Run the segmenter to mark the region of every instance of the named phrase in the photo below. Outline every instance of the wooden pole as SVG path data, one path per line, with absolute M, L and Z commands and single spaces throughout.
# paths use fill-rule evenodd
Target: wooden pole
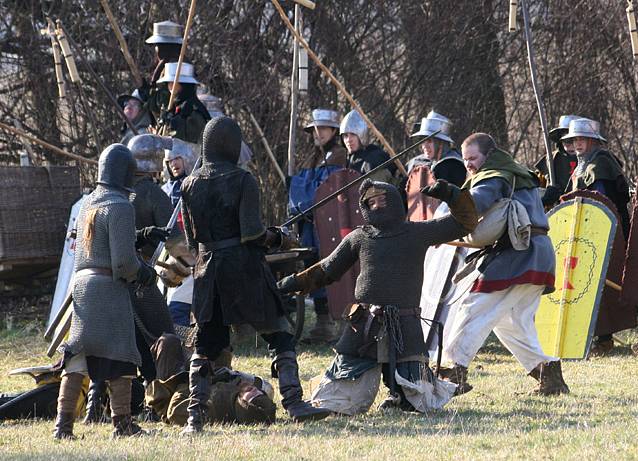
M 64 76 L 62 67 L 62 63 L 60 45 L 57 39 L 56 40 L 55 27 L 51 18 L 47 18 L 48 26 L 46 30 L 51 39 L 53 56 L 54 56 L 54 69 L 55 69 L 57 88 L 58 86 L 59 99 L 63 99 L 66 97 L 66 93 Z
M 272 162 L 274 167 L 282 182 L 285 187 L 286 181 L 286 177 L 278 163 L 266 138 L 258 122 L 253 115 L 248 106 L 244 106 L 244 108 L 248 114 L 250 119 L 253 124 L 268 155 L 268 156 Z
M 68 152 L 53 145 L 45 141 L 39 139 L 31 135 L 24 131 L 10 126 L 4 123 L 0 122 L 0 128 L 1 128 L 24 139 L 31 141 L 33 143 L 41 145 L 47 149 L 60 155 L 66 156 L 75 160 L 95 165 L 99 163 L 95 160 L 86 158 L 79 155 Z
M 635 61 L 638 56 L 638 33 L 633 2 L 633 0 L 628 0 L 628 5 L 626 9 L 631 44 L 632 50 L 632 54 Z
M 130 53 L 126 42 L 115 18 L 110 8 L 107 0 L 99 0 L 105 12 L 111 26 L 120 45 L 121 50 L 134 78 L 136 86 L 140 87 L 142 84 L 142 78 L 138 67 L 137 66 Z
M 178 63 L 169 101 L 167 112 L 171 111 L 175 102 L 176 96 L 177 95 L 176 88 L 176 84 L 178 83 L 185 54 L 187 48 L 189 32 L 192 25 L 192 21 L 194 16 L 196 4 L 196 0 L 191 0 L 187 22 L 185 27 L 182 45 L 180 50 L 180 54 L 178 59 Z
M 546 153 L 546 158 L 549 180 L 549 185 L 555 185 L 556 181 L 553 163 L 553 159 L 551 150 L 545 108 L 540 93 L 538 85 L 537 71 L 533 46 L 533 41 L 529 13 L 527 5 L 527 0 L 521 0 L 521 5 L 524 23 L 524 32 L 527 48 L 531 79 L 539 115 L 542 130 Z
M 299 51 L 299 41 L 293 40 L 293 62 L 291 80 L 291 104 L 290 119 L 287 161 L 288 159 L 288 175 L 292 177 L 295 173 L 296 132 L 298 115 L 298 94 L 299 90 L 298 79 Z M 294 23 L 295 30 L 299 31 L 300 27 L 300 9 L 299 5 L 295 5 L 294 16 L 295 25 Z
M 303 38 L 294 28 L 280 4 L 278 0 L 271 0 L 281 17 L 285 25 L 289 29 L 296 39 L 307 51 L 309 56 L 313 60 L 336 87 L 340 93 L 344 95 L 354 109 L 358 111 L 373 133 L 392 157 L 396 157 L 396 153 L 389 144 L 386 139 L 371 121 L 363 111 L 360 106 L 340 82 L 336 78 L 329 69 L 325 66 Z M 399 159 L 395 159 L 396 166 L 403 175 L 407 176 L 407 172 Z
M 433 133 L 424 137 L 415 143 L 405 149 L 394 156 L 383 162 L 366 173 L 360 176 L 311 206 L 307 209 L 292 217 L 280 226 L 283 227 L 287 227 L 303 219 L 307 214 L 324 205 L 347 190 L 363 181 L 374 174 L 381 169 L 386 168 L 391 163 L 400 157 L 404 155 L 427 140 L 437 135 L 440 131 L 439 129 Z

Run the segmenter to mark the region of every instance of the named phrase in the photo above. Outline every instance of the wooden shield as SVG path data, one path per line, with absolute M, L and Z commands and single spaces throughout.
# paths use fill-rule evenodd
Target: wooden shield
M 412 169 L 408 178 L 406 186 L 408 209 L 408 221 L 424 221 L 432 218 L 436 209 L 441 201 L 424 195 L 420 192 L 424 186 L 432 185 L 435 181 L 434 175 L 428 166 L 420 165 Z
M 595 335 L 605 335 L 636 327 L 636 313 L 634 305 L 624 300 L 621 293 L 608 284 L 604 284 L 595 331 Z M 569 200 L 578 196 L 596 200 L 605 205 L 613 214 L 618 224 L 615 231 L 610 259 L 606 275 L 606 280 L 618 285 L 622 284 L 623 273 L 626 257 L 626 244 L 622 229 L 620 217 L 613 202 L 605 196 L 595 191 L 581 190 L 564 195 L 561 200 Z
M 549 235 L 552 241 L 556 256 L 556 291 L 542 297 L 535 319 L 539 340 L 544 352 L 549 355 L 567 359 L 582 359 L 586 357 L 594 334 L 613 243 L 618 221 L 611 210 L 601 202 L 587 197 L 576 196 L 560 204 L 549 212 L 548 216 L 550 228 Z
M 622 278 L 622 288 L 621 297 L 622 301 L 632 306 L 638 306 L 638 199 L 635 195 L 632 201 L 631 223 L 629 237 L 627 241 L 627 247 Z
M 358 187 L 353 187 L 321 207 L 314 211 L 314 220 L 320 244 L 320 257 L 325 258 L 337 247 L 344 237 L 357 227 L 364 224 L 359 208 L 359 198 Z M 349 305 L 354 302 L 354 290 L 359 270 L 359 263 L 344 274 L 338 282 L 333 283 L 327 287 L 328 301 L 331 316 L 335 319 L 340 319 Z M 315 203 L 321 200 L 360 176 L 358 172 L 348 169 L 344 169 L 332 173 L 328 178 L 317 190 L 315 197 Z

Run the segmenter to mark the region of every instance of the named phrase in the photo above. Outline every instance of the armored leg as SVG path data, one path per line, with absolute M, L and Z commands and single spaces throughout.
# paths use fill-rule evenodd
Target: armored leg
M 119 437 L 137 436 L 146 434 L 139 425 L 134 422 L 131 416 L 131 378 L 118 378 L 113 380 L 109 380 L 108 383 L 110 390 L 110 400 L 112 419 L 114 428 L 112 435 L 114 438 Z
M 541 363 L 528 374 L 538 381 L 538 387 L 531 392 L 532 395 L 541 395 L 545 396 L 552 395 L 566 394 L 570 392 L 568 387 L 565 382 L 562 375 L 561 362 L 559 360 L 546 363 Z
M 295 351 L 288 351 L 275 356 L 272 363 L 273 377 L 278 377 L 280 394 L 282 395 L 282 405 L 294 421 L 299 422 L 310 420 L 320 420 L 330 415 L 332 411 L 311 406 L 308 402 L 302 400 L 303 393 L 298 374 L 298 365 Z
M 86 424 L 91 424 L 101 422 L 103 414 L 102 411 L 102 400 L 106 390 L 106 382 L 102 381 L 95 382 L 91 381 L 88 390 L 86 408 L 86 414 L 83 423 Z
M 73 426 L 75 418 L 75 413 L 82 386 L 84 376 L 79 373 L 68 373 L 62 379 L 57 404 L 57 415 L 53 435 L 55 439 L 74 439 L 73 430 Z
M 190 365 L 189 378 L 189 389 L 190 391 L 189 398 L 187 426 L 183 430 L 181 435 L 189 435 L 202 432 L 206 418 L 207 404 L 210 394 L 211 381 L 210 366 L 208 358 L 197 355 L 195 355 Z

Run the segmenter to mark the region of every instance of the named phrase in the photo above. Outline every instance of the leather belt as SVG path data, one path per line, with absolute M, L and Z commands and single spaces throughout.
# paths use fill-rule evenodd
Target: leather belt
M 548 230 L 545 228 L 540 227 L 536 227 L 532 226 L 530 229 L 530 232 L 531 236 L 542 235 L 548 235 Z
M 217 251 L 223 249 L 241 245 L 241 237 L 234 237 L 226 239 L 217 241 L 207 242 L 200 243 L 206 251 Z
M 111 276 L 113 275 L 111 269 L 105 268 L 86 268 L 80 270 L 76 272 L 76 276 L 98 275 Z

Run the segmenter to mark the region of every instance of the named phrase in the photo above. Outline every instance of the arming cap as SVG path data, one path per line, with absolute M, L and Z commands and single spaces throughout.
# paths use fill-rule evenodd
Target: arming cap
M 600 123 L 596 121 L 584 118 L 580 118 L 575 120 L 570 121 L 568 131 L 568 133 L 560 138 L 562 140 L 572 139 L 578 137 L 583 137 L 595 139 L 605 142 L 608 141 L 600 135 Z
M 134 179 L 134 175 L 137 168 L 135 160 L 130 150 L 122 144 L 112 144 L 103 150 L 99 157 L 98 168 L 97 183 L 101 185 L 121 189 L 127 192 L 133 192 Z
M 240 155 L 242 138 L 241 130 L 237 123 L 231 118 L 226 116 L 221 116 L 207 122 L 203 132 L 202 143 L 202 150 L 204 158 L 209 162 L 221 161 L 225 161 L 237 164 Z
M 340 127 L 340 134 L 342 135 L 346 133 L 352 133 L 358 136 L 361 144 L 364 147 L 368 145 L 370 140 L 368 126 L 357 110 L 351 110 L 342 120 Z
M 131 152 L 137 164 L 137 172 L 152 173 L 161 172 L 163 168 L 164 149 L 171 149 L 174 141 L 168 137 L 164 137 L 154 134 L 142 134 L 134 136 L 129 142 L 127 146 Z
M 130 95 L 126 94 L 120 95 L 117 97 L 117 101 L 119 105 L 123 108 L 128 100 L 133 99 L 134 99 L 138 100 L 142 105 L 144 102 L 142 98 L 138 89 L 135 89 Z
M 571 121 L 580 119 L 584 117 L 577 115 L 562 115 L 559 119 L 558 126 L 554 128 L 549 131 L 549 136 L 552 141 L 557 142 L 560 140 L 561 136 L 565 135 L 569 129 L 569 125 Z
M 336 111 L 328 109 L 314 109 L 312 112 L 312 119 L 310 123 L 304 127 L 304 131 L 311 133 L 314 127 L 320 127 L 324 126 L 327 127 L 340 128 L 339 115 Z
M 433 137 L 453 144 L 453 140 L 449 137 L 452 124 L 449 118 L 446 117 L 433 111 L 430 111 L 425 118 L 422 119 L 420 125 L 419 130 L 411 135 L 411 137 L 422 136 L 429 136 L 437 131 L 441 131 Z
M 183 38 L 182 39 L 183 30 L 183 26 L 180 25 L 171 21 L 164 21 L 162 22 L 157 22 L 153 24 L 153 35 L 146 40 L 146 44 L 182 44 Z
M 183 62 L 181 68 L 178 83 L 185 83 L 198 84 L 199 82 L 195 79 L 194 74 L 194 66 L 189 63 Z M 158 83 L 171 83 L 174 81 L 177 70 L 178 62 L 174 62 L 172 63 L 167 63 L 164 70 L 162 77 L 158 81 Z

